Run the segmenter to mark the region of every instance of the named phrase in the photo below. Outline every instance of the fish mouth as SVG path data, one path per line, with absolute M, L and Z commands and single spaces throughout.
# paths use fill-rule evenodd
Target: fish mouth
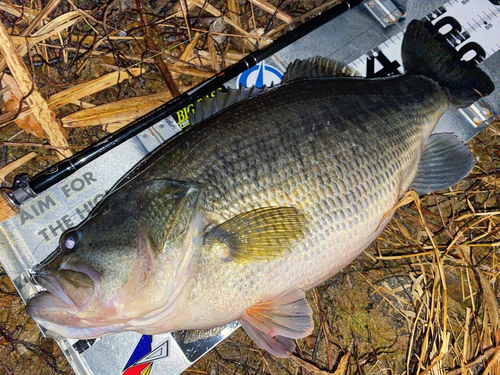
M 48 336 L 56 338 L 60 336 L 67 338 L 78 339 L 91 339 L 117 332 L 122 327 L 119 325 L 108 325 L 100 326 L 80 316 L 80 310 L 75 306 L 73 307 L 64 302 L 53 294 L 47 291 L 44 291 L 34 296 L 28 303 L 27 308 L 28 314 L 34 319 L 36 323 L 45 329 Z
M 99 337 L 117 332 L 122 328 L 123 324 L 110 324 L 102 320 L 102 314 L 95 320 L 95 311 L 97 307 L 100 282 L 96 271 L 82 266 L 78 266 L 73 269 L 64 268 L 56 271 L 42 270 L 38 271 L 33 277 L 37 284 L 46 289 L 38 293 L 29 300 L 26 309 L 28 313 L 37 323 L 48 331 L 48 335 L 54 337 L 60 336 L 68 338 L 87 339 Z
M 32 276 L 35 282 L 45 290 L 38 294 L 30 300 L 28 308 L 36 306 L 39 309 L 46 309 L 50 311 L 52 307 L 83 310 L 87 308 L 93 301 L 96 297 L 99 287 L 99 278 L 97 272 L 91 268 L 78 266 L 77 268 L 64 268 L 54 271 L 42 269 Z M 36 297 L 38 303 L 33 303 Z M 45 301 L 40 305 L 39 301 Z
M 38 285 L 45 289 L 47 291 L 40 294 L 48 293 L 47 292 L 57 299 L 70 307 L 76 307 L 75 302 L 65 293 L 60 284 L 50 272 L 42 271 L 40 273 L 34 276 L 34 278 Z

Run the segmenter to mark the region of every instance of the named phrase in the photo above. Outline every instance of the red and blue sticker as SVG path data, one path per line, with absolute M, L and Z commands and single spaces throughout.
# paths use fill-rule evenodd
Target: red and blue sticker
M 168 340 L 153 348 L 153 337 L 150 335 L 143 335 L 140 339 L 123 370 L 123 375 L 150 375 L 155 360 L 168 357 L 169 353 L 169 342 Z

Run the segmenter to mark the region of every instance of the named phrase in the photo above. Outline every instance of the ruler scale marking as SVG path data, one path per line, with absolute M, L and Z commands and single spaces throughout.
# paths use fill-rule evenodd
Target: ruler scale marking
M 451 0 L 436 9 L 423 18 L 435 26 L 448 42 L 458 53 L 462 60 L 480 63 L 500 50 L 500 44 L 496 42 L 496 38 L 492 37 L 493 29 L 500 27 L 498 24 L 500 11 L 499 7 L 492 7 L 488 0 L 479 0 L 466 2 L 457 0 Z M 400 53 L 403 36 L 401 32 L 386 40 L 367 53 L 349 64 L 363 75 L 369 77 L 379 77 L 394 74 L 403 73 L 402 59 Z

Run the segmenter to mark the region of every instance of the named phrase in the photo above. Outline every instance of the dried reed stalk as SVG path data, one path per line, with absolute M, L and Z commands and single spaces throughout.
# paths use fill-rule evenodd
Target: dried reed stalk
M 107 88 L 115 85 L 127 79 L 133 78 L 143 73 L 143 69 L 138 67 L 113 72 L 100 77 L 91 81 L 76 85 L 66 90 L 60 92 L 51 96 L 47 102 L 50 109 L 55 109 L 79 99 L 103 90 Z
M 41 128 L 46 137 L 51 145 L 66 147 L 68 146 L 63 129 L 57 121 L 54 114 L 49 107 L 34 83 L 28 70 L 22 59 L 18 54 L 13 42 L 2 23 L 0 23 L 0 49 L 5 60 L 18 84 L 20 90 L 25 97 L 26 102 Z M 72 155 L 71 150 L 66 149 L 58 152 L 57 155 L 61 160 Z
M 136 6 L 140 14 L 141 20 L 142 25 L 145 37 L 146 46 L 149 51 L 154 53 L 153 59 L 156 65 L 160 71 L 166 84 L 168 89 L 174 98 L 180 95 L 179 89 L 173 79 L 172 75 L 169 70 L 166 64 L 161 57 L 161 55 L 157 53 L 158 49 L 151 35 L 151 31 L 149 25 L 149 21 L 145 14 L 140 0 L 135 0 Z
M 30 152 L 22 157 L 10 163 L 1 169 L 0 170 L 0 182 L 4 182 L 7 175 L 11 173 L 16 169 L 20 167 L 38 155 L 34 152 Z
M 280 10 L 273 5 L 264 0 L 248 0 L 252 3 L 266 12 L 272 15 L 274 15 L 279 19 L 286 23 L 286 24 L 290 24 L 294 21 L 293 17 L 292 17 L 286 13 Z
M 237 25 L 241 27 L 240 16 L 240 9 L 238 0 L 227 0 L 227 3 L 229 11 L 229 18 Z
M 105 126 L 107 131 L 116 130 L 163 104 L 169 101 L 174 97 L 168 92 L 162 92 L 162 93 L 126 99 L 97 106 L 75 112 L 61 119 L 64 127 L 68 127 Z M 182 87 L 181 92 L 191 89 L 193 86 Z
M 57 35 L 60 32 L 72 26 L 82 19 L 79 13 L 75 11 L 66 13 L 56 18 L 48 23 L 32 34 L 30 38 L 21 39 L 22 37 L 14 38 L 19 43 L 18 54 L 21 58 L 27 54 L 28 50 L 28 46 L 31 48 L 37 43 Z M 5 68 L 5 61 L 3 56 L 0 56 L 0 72 Z

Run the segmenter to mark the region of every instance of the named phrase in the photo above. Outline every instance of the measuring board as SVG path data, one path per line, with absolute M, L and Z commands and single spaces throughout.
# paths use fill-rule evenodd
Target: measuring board
M 424 19 L 431 22 L 440 33 L 445 36 L 450 45 L 454 48 L 461 59 L 465 61 L 473 61 L 480 63 L 497 52 L 500 48 L 500 7 L 494 5 L 488 0 L 452 0 L 427 15 Z M 381 77 L 393 74 L 404 74 L 400 52 L 404 32 L 401 31 L 366 54 L 352 62 L 350 66 L 354 68 L 368 77 Z
M 472 61 L 479 64 L 500 50 L 500 8 L 498 1 L 486 0 L 452 0 L 427 15 L 424 19 L 432 23 L 436 31 L 443 35 L 457 53 L 457 58 L 466 61 Z M 404 69 L 401 56 L 401 48 L 404 32 L 401 31 L 348 65 L 367 77 L 382 77 L 390 75 L 404 73 Z M 467 109 L 458 109 L 469 124 L 476 128 L 488 124 L 494 117 L 494 112 L 481 100 Z M 471 135 L 476 135 L 475 129 L 466 127 L 469 131 L 460 137 L 465 141 L 469 140 Z M 437 132 L 442 132 L 442 128 L 437 128 Z
M 498 68 L 500 64 L 499 44 L 500 26 L 500 4 L 499 0 L 403 1 L 369 0 L 332 20 L 234 79 L 227 82 L 226 86 L 279 83 L 287 65 L 297 59 L 303 59 L 320 55 L 348 64 L 365 76 L 376 77 L 403 73 L 400 52 L 402 32 L 411 19 L 427 19 L 439 30 L 462 58 L 479 64 L 495 82 L 496 87 L 500 87 Z M 142 158 L 187 125 L 192 106 L 188 106 L 167 117 L 136 137 L 122 144 L 25 204 L 20 214 L 0 224 L 1 263 L 25 302 L 40 289 L 30 281 L 29 270 L 52 253 L 57 246 L 59 235 L 65 230 L 81 222 L 105 194 L 108 189 Z M 216 336 L 190 344 L 184 344 L 172 334 L 150 336 L 127 332 L 92 340 L 69 340 L 63 337 L 54 337 L 77 374 L 132 374 L 147 368 L 150 374 L 179 374 L 205 353 L 238 328 L 238 323 L 228 326 Z M 438 124 L 438 132 L 453 132 L 466 142 L 484 128 L 500 109 L 500 95 L 497 89 L 493 94 L 468 108 L 448 111 Z

